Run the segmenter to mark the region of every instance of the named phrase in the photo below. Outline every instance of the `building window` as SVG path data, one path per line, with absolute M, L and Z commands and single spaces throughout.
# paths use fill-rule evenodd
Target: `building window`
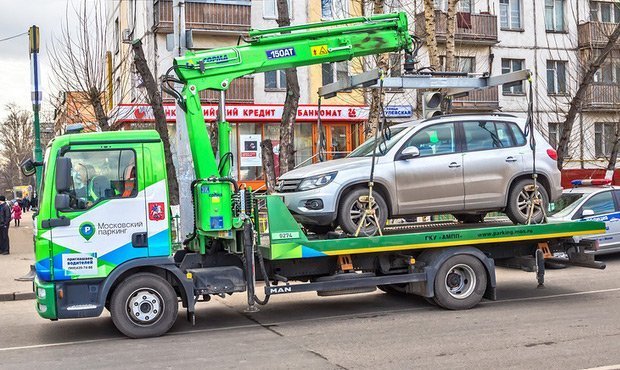
M 511 30 L 522 30 L 521 17 L 521 0 L 500 0 L 500 21 L 502 29 Z
M 561 61 L 547 60 L 547 91 L 548 95 L 563 94 L 567 94 L 566 85 L 566 61 Z
M 595 155 L 597 158 L 604 157 L 608 157 L 611 153 L 614 143 L 618 134 L 616 131 L 618 124 L 613 122 L 596 122 L 595 125 Z
M 332 83 L 338 80 L 343 80 L 348 78 L 348 62 L 339 62 L 335 63 L 326 63 L 322 64 L 322 84 L 324 85 Z
M 263 0 L 263 19 L 278 19 L 277 0 Z M 288 3 L 289 17 L 292 21 L 293 17 L 293 3 L 291 0 L 287 0 Z
M 265 82 L 264 87 L 265 90 L 281 90 L 286 89 L 286 75 L 285 70 L 279 70 L 275 71 L 269 71 L 264 73 Z
M 457 4 L 457 11 L 460 12 L 468 13 L 472 13 L 473 11 L 472 1 L 470 0 L 460 0 Z M 434 0 L 434 3 L 435 9 L 447 12 L 448 8 L 448 0 Z
M 454 61 L 455 65 L 453 69 L 454 71 L 468 73 L 475 73 L 475 57 L 470 57 L 456 56 Z M 447 60 L 446 56 L 440 56 L 440 65 L 443 71 L 447 71 L 446 59 Z
M 620 4 L 616 3 L 603 2 L 599 1 L 590 1 L 590 20 L 593 21 L 615 23 L 620 23 Z
M 564 0 L 545 0 L 545 23 L 547 31 L 556 32 L 561 32 L 565 31 L 564 20 Z
M 119 20 L 117 17 L 114 22 L 114 51 L 117 55 L 120 50 L 120 25 Z
M 594 78 L 594 82 L 604 84 L 609 84 L 616 83 L 620 82 L 620 61 L 613 60 L 615 61 L 604 63 L 599 70 L 595 73 Z
M 561 126 L 562 124 L 558 122 L 549 122 L 548 125 L 548 140 L 550 145 L 555 149 L 557 149 L 557 144 L 559 143 L 561 132 Z
M 524 60 L 516 59 L 502 59 L 502 74 L 523 70 L 525 62 Z M 523 95 L 524 93 L 523 82 L 519 82 L 512 84 L 504 84 L 502 87 L 504 95 Z
M 321 0 L 321 16 L 323 20 L 342 19 L 350 17 L 348 10 L 348 0 Z

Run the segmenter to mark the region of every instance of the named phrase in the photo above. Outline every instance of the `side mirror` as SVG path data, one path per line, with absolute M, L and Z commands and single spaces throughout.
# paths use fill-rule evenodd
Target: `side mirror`
M 70 196 L 67 194 L 57 194 L 55 197 L 55 208 L 59 211 L 64 211 L 69 209 L 70 207 Z
M 584 209 L 582 212 L 582 217 L 594 216 L 594 214 L 595 214 L 593 210 L 589 209 Z
M 56 175 L 55 179 L 57 192 L 62 193 L 70 190 L 71 184 L 71 167 L 72 169 L 71 159 L 67 157 L 58 157 L 56 160 Z
M 20 165 L 20 169 L 23 175 L 28 177 L 34 175 L 36 172 L 36 167 L 35 162 L 31 159 L 25 159 Z
M 419 149 L 415 146 L 411 146 L 407 147 L 402 151 L 400 155 L 400 159 L 404 159 L 405 160 L 417 157 L 421 154 L 420 153 Z

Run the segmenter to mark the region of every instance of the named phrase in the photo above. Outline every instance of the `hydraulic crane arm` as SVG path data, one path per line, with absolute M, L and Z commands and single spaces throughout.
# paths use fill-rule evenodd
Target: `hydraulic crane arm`
M 185 105 L 189 137 L 196 175 L 198 179 L 229 176 L 229 165 L 225 162 L 219 169 L 214 154 L 209 144 L 209 139 L 200 102 L 199 92 L 207 89 L 223 91 L 228 89 L 232 80 L 250 74 L 302 66 L 343 61 L 362 56 L 403 50 L 413 53 L 413 43 L 408 31 L 408 23 L 406 13 L 397 13 L 347 19 L 249 32 L 249 37 L 244 45 L 197 52 L 188 52 L 185 56 L 174 59 L 174 70 L 184 86 L 180 97 Z M 223 118 L 225 113 L 220 111 L 219 136 L 220 162 L 230 149 L 229 139 L 230 127 Z

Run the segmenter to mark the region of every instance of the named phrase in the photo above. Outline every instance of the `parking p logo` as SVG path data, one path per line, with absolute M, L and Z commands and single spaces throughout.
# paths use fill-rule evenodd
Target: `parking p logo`
M 94 236 L 95 232 L 95 227 L 93 223 L 89 222 L 84 222 L 80 225 L 79 230 L 79 232 L 82 237 L 87 241 L 88 241 Z

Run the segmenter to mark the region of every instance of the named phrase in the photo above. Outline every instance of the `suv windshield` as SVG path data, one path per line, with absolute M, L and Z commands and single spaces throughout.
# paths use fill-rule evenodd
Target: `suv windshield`
M 393 128 L 389 129 L 389 133 L 391 133 L 390 138 L 386 141 L 384 135 L 379 135 L 379 142 L 377 146 L 376 156 L 382 156 L 386 154 L 403 136 L 405 131 L 407 131 L 407 127 L 401 127 L 397 128 Z M 362 144 L 350 153 L 347 157 L 359 157 L 372 156 L 374 146 L 375 138 L 373 137 Z
M 584 194 L 582 193 L 566 193 L 561 195 L 559 199 L 549 205 L 549 210 L 548 215 L 551 216 L 564 217 L 572 212 L 575 208 L 579 206 L 580 202 L 577 201 L 582 198 L 583 198 Z

